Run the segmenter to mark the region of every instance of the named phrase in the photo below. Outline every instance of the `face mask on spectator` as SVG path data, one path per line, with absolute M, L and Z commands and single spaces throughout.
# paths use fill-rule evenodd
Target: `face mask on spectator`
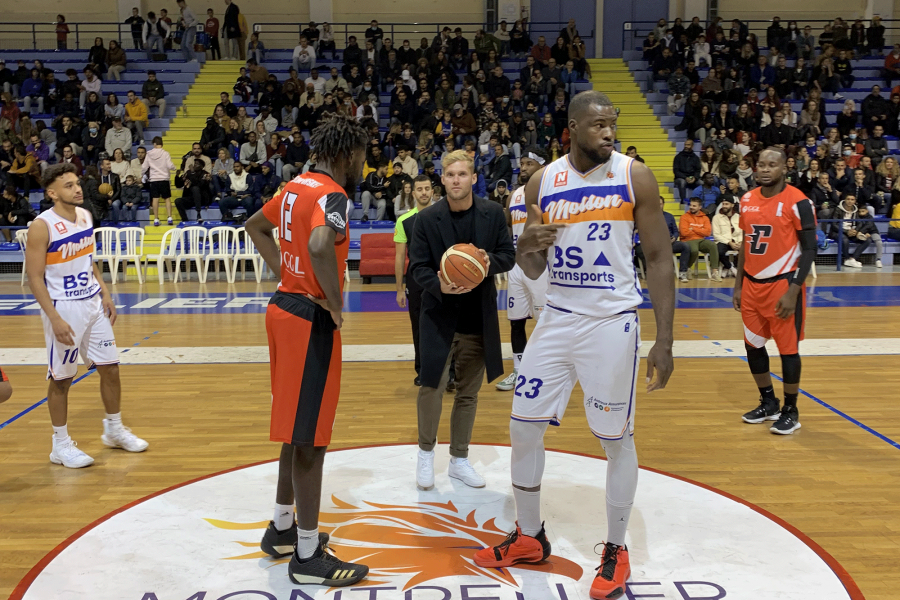
M 852 140 L 857 138 L 857 134 L 851 133 L 850 135 L 849 133 L 849 138 Z
M 852 155 L 852 150 L 851 150 L 847 149 L 849 150 L 844 150 L 843 153 L 845 156 L 849 156 Z
M 89 130 L 91 134 L 96 134 L 98 130 L 96 129 L 98 128 L 90 128 L 90 130 Z

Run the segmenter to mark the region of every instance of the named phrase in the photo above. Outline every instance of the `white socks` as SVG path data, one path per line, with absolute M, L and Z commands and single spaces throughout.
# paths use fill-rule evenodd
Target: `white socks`
M 109 423 L 110 426 L 117 426 L 121 425 L 122 421 L 121 416 L 121 412 L 114 414 L 106 414 L 106 419 Z
M 57 427 L 53 426 L 54 435 L 54 439 L 58 442 L 62 442 L 69 438 L 69 435 L 67 429 L 67 425 Z
M 514 353 L 513 356 L 513 360 L 514 370 L 518 371 L 521 362 L 522 356 L 522 354 L 518 354 Z
M 608 528 L 607 541 L 620 546 L 625 544 L 625 536 L 636 492 L 638 477 L 638 461 L 633 438 L 626 433 L 622 440 L 603 441 L 602 444 L 608 460 L 606 483 L 606 497 Z
M 517 523 L 523 534 L 530 537 L 534 537 L 541 531 L 540 508 L 540 491 L 528 492 L 513 486 L 514 497 L 516 502 Z
M 319 546 L 318 537 L 319 533 L 318 530 L 303 530 L 298 527 L 298 539 L 296 549 L 297 556 L 301 559 L 306 559 L 312 557 L 315 553 Z
M 276 504 L 275 507 L 273 520 L 275 527 L 278 531 L 285 531 L 294 525 L 294 508 L 292 504 L 286 505 Z

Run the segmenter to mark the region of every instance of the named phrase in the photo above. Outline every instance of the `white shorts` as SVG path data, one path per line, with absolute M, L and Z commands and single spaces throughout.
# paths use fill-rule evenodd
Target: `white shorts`
M 72 378 L 76 375 L 79 355 L 87 366 L 118 364 L 118 353 L 112 327 L 102 308 L 101 297 L 99 293 L 90 298 L 79 300 L 57 300 L 53 303 L 62 319 L 66 321 L 74 332 L 74 346 L 65 346 L 56 340 L 50 321 L 43 311 L 41 313 L 48 353 L 48 379 L 61 380 Z
M 530 318 L 536 318 L 543 309 L 549 284 L 548 271 L 544 271 L 538 280 L 533 280 L 527 277 L 521 268 L 516 264 L 508 274 L 507 309 L 508 320 L 520 320 Z
M 560 425 L 576 381 L 580 381 L 584 394 L 584 404 L 589 427 L 594 435 L 601 439 L 621 439 L 624 435 L 633 433 L 635 405 L 636 380 L 639 361 L 640 336 L 638 316 L 634 310 L 605 318 L 591 317 L 562 311 L 548 304 L 528 342 L 518 372 L 511 415 L 512 419 L 529 422 L 547 422 L 553 425 Z

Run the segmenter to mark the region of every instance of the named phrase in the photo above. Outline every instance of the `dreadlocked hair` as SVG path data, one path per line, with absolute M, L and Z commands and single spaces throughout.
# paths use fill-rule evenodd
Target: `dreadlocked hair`
M 318 162 L 333 164 L 341 160 L 348 160 L 354 151 L 364 151 L 369 141 L 369 134 L 355 118 L 347 115 L 333 114 L 312 131 L 310 142 L 310 147 L 315 150 Z

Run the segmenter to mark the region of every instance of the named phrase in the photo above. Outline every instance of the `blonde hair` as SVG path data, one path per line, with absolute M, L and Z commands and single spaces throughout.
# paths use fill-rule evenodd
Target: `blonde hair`
M 470 156 L 466 150 L 461 149 L 445 154 L 441 162 L 443 170 L 446 171 L 449 166 L 458 162 L 466 162 L 471 173 L 474 173 L 475 169 L 474 159 Z

